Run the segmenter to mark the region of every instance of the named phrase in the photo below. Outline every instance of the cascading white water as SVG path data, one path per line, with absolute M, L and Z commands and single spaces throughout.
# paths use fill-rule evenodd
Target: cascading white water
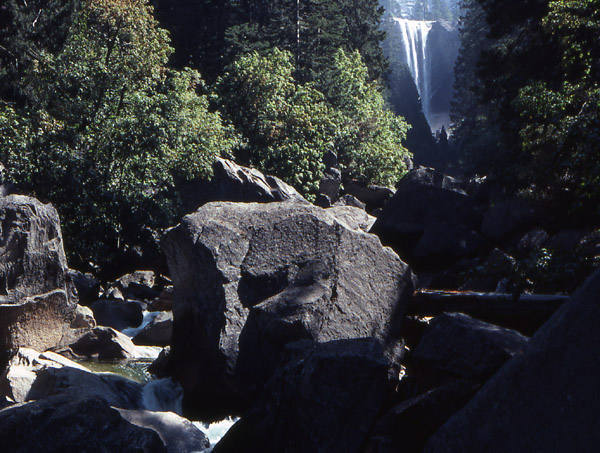
M 431 125 L 430 111 L 429 106 L 430 102 L 431 74 L 429 62 L 427 60 L 427 40 L 434 23 L 433 21 L 421 21 L 398 18 L 393 18 L 400 29 L 406 58 L 406 62 L 416 86 L 421 101 L 423 112 L 430 125 Z

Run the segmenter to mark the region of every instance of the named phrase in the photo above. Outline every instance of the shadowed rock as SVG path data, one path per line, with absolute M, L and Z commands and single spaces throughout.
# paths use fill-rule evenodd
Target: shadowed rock
M 391 249 L 383 247 L 377 237 L 351 228 L 322 209 L 313 206 L 291 203 L 250 204 L 210 203 L 183 219 L 182 224 L 169 231 L 163 243 L 175 287 L 173 350 L 170 363 L 174 374 L 186 391 L 185 405 L 190 409 L 196 407 L 209 416 L 230 415 L 230 411 L 251 400 L 256 389 L 261 387 L 279 363 L 280 353 L 285 344 L 300 339 L 309 339 L 320 342 L 373 336 L 384 339 L 396 328 L 413 287 L 413 274 Z

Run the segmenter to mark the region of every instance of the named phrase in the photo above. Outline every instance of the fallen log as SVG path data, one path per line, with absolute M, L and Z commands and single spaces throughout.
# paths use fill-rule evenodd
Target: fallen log
M 570 296 L 525 294 L 516 297 L 512 294 L 496 293 L 462 292 L 437 290 L 420 290 L 415 292 L 408 306 L 407 316 L 435 316 L 447 312 L 456 312 L 463 313 L 478 319 L 501 326 L 514 329 L 526 335 L 531 335 L 548 320 L 559 307 L 569 300 Z

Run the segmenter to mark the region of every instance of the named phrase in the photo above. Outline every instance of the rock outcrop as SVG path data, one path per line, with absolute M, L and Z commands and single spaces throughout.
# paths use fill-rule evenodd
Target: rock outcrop
M 171 357 L 173 374 L 182 384 L 186 392 L 184 404 L 188 408 L 202 408 L 208 416 L 227 415 L 251 399 L 276 368 L 284 345 L 300 339 L 309 339 L 317 342 L 366 337 L 385 339 L 391 335 L 403 313 L 407 298 L 413 291 L 413 275 L 409 268 L 391 249 L 383 247 L 377 237 L 349 227 L 321 208 L 295 203 L 248 204 L 210 203 L 184 218 L 182 223 L 169 231 L 163 242 L 175 288 L 173 347 Z
M 573 297 L 572 301 L 564 305 L 532 338 L 525 353 L 512 359 L 491 379 L 463 409 L 452 417 L 430 440 L 425 451 L 430 452 L 454 452 L 563 451 L 588 451 L 600 443 L 600 433 L 596 416 L 600 408 L 600 401 L 597 396 L 597 384 L 600 373 L 600 331 L 598 327 L 600 320 L 600 273 L 595 273 Z
M 59 218 L 55 209 L 50 204 L 44 204 L 33 198 L 17 195 L 12 195 L 0 198 L 0 304 L 0 350 L 4 351 L 20 347 L 30 347 L 43 350 L 60 345 L 74 317 L 76 302 L 70 298 L 68 268 L 64 251 Z
M 374 226 L 372 231 L 379 235 L 384 243 L 390 245 L 416 262 L 425 266 L 441 264 L 477 253 L 483 247 L 483 240 L 478 232 L 481 226 L 482 218 L 481 208 L 475 200 L 466 193 L 463 183 L 449 176 L 442 174 L 431 168 L 419 167 L 406 175 L 399 183 L 395 195 L 387 204 Z
M 229 160 L 218 158 L 213 165 L 213 174 L 210 181 L 198 180 L 182 184 L 179 190 L 186 212 L 192 212 L 208 202 L 222 201 L 237 202 L 265 202 L 296 201 L 302 203 L 309 203 L 295 189 L 278 178 L 266 175 L 255 169 L 241 166 Z

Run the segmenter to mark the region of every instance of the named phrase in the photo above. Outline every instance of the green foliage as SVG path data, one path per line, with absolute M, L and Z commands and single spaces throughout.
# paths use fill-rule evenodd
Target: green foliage
M 340 49 L 334 56 L 332 68 L 324 76 L 320 86 L 337 115 L 339 130 L 336 142 L 336 151 L 345 176 L 362 182 L 393 187 L 396 183 L 407 171 L 406 162 L 411 156 L 403 144 L 409 127 L 404 119 L 393 114 L 386 106 L 380 90 L 375 82 L 370 82 L 367 69 L 358 50 L 349 54 Z
M 600 59 L 600 1 L 594 0 L 551 2 L 549 14 L 543 20 L 544 31 L 556 41 L 560 43 L 561 61 L 558 71 L 521 89 L 515 104 L 522 118 L 521 136 L 523 140 L 523 150 L 538 169 L 533 175 L 538 190 L 552 197 L 569 192 L 579 207 L 596 205 L 600 199 L 600 160 L 597 153 L 600 148 Z M 596 207 L 596 214 L 600 213 Z
M 291 52 L 275 50 L 265 55 L 254 52 L 244 55 L 234 62 L 218 83 L 223 110 L 231 121 L 247 140 L 246 146 L 237 153 L 240 159 L 255 166 L 268 173 L 274 174 L 298 188 L 309 197 L 316 192 L 323 170 L 323 155 L 328 151 L 334 151 L 338 156 L 345 177 L 372 183 L 393 186 L 406 171 L 405 161 L 410 155 L 402 144 L 409 126 L 404 121 L 386 109 L 382 95 L 375 83 L 369 82 L 368 71 L 358 52 L 347 55 L 342 49 L 335 54 L 331 69 L 325 73 L 317 85 L 310 83 L 300 84 L 295 81 L 293 75 L 294 67 Z
M 20 187 L 54 203 L 63 220 L 67 248 L 76 264 L 105 264 L 144 241 L 145 230 L 165 227 L 175 222 L 178 211 L 173 178 L 207 176 L 214 156 L 232 148 L 235 143 L 234 133 L 222 124 L 219 114 L 209 112 L 207 98 L 196 93 L 201 81 L 198 74 L 190 70 L 179 72 L 168 70 L 165 65 L 170 53 L 166 32 L 158 28 L 149 6 L 142 0 L 96 0 L 85 4 L 71 26 L 63 48 L 55 53 L 39 49 L 36 59 L 22 74 L 21 91 L 27 94 L 27 106 L 16 109 L 7 105 L 2 106 L 0 126 L 10 139 L 1 144 L 0 157 L 13 181 Z
M 293 77 L 294 66 L 290 52 L 274 50 L 266 55 L 253 52 L 242 56 L 234 62 L 218 82 L 218 90 L 224 113 L 247 140 L 247 145 L 237 153 L 241 160 L 269 173 L 277 175 L 306 194 L 310 194 L 316 191 L 323 169 L 322 157 L 326 151 L 334 149 L 335 126 L 323 95 L 310 84 L 303 85 L 296 83 Z

